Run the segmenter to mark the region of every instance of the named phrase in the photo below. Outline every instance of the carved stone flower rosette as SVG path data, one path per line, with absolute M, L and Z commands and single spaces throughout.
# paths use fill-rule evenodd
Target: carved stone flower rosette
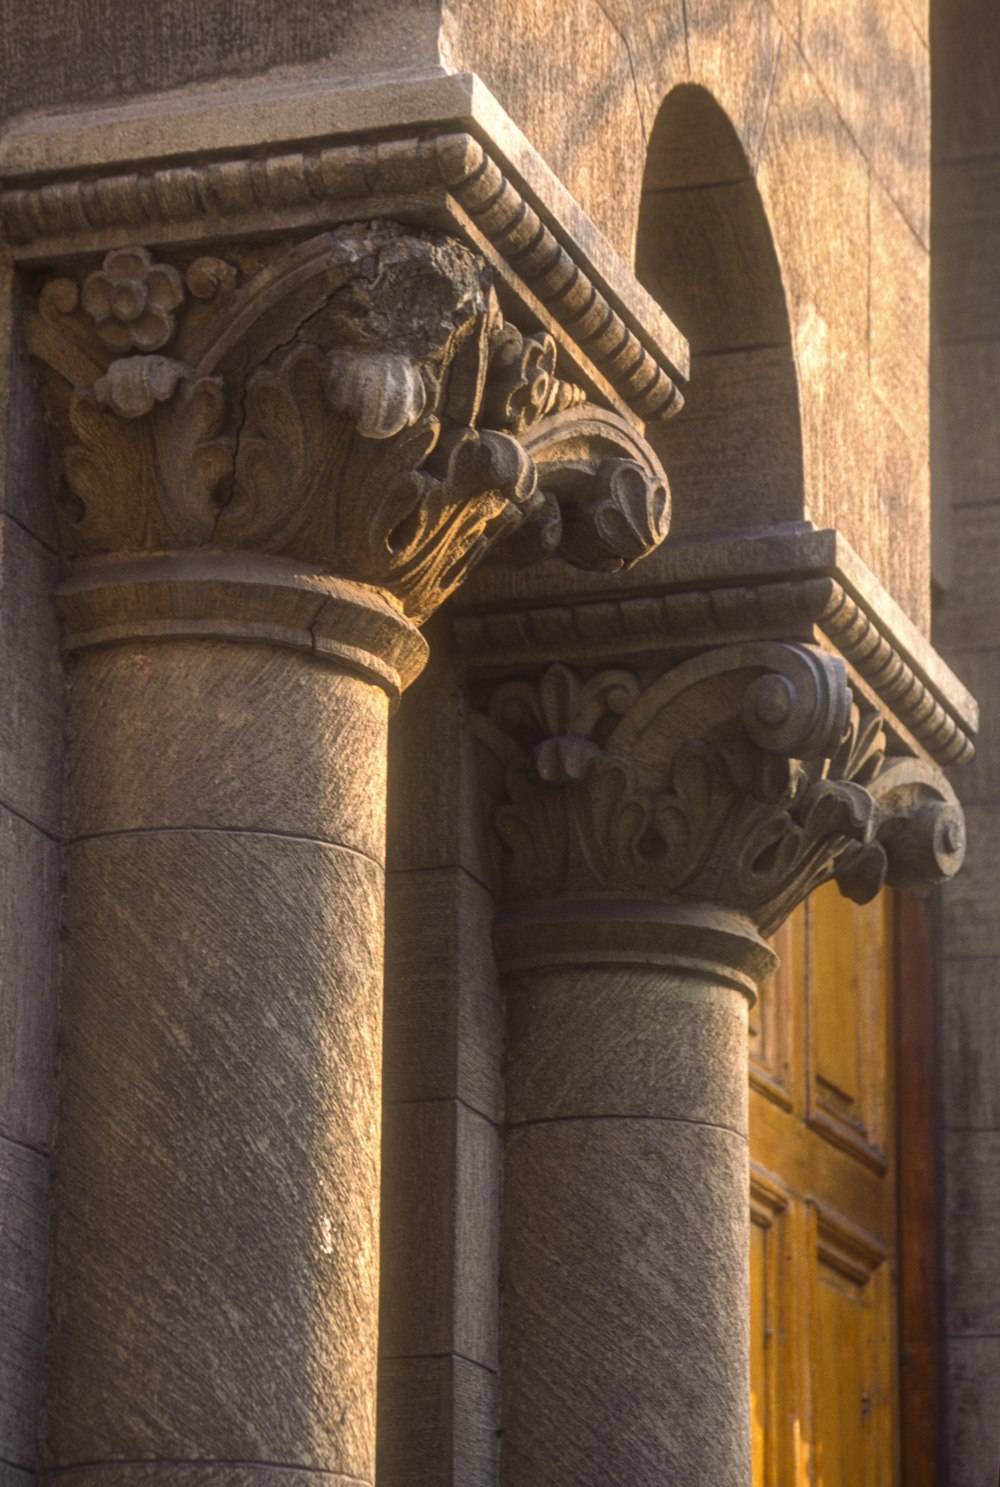
M 60 435 L 67 494 L 61 513 L 64 546 L 70 558 L 137 555 L 200 547 L 294 559 L 385 591 L 419 625 L 492 547 L 521 533 L 521 546 L 506 553 L 522 563 L 558 553 L 571 563 L 606 568 L 632 564 L 664 539 L 669 519 L 666 479 L 653 453 L 623 417 L 587 403 L 581 390 L 560 378 L 552 337 L 504 323 L 486 262 L 454 239 L 379 222 L 339 228 L 298 244 L 159 262 L 142 246 L 114 249 L 97 270 L 48 280 L 29 324 L 29 345 L 42 367 L 50 413 Z

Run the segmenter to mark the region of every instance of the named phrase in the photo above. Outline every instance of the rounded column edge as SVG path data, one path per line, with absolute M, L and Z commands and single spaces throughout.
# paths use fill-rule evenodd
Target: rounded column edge
M 320 659 L 352 671 L 386 691 L 393 705 L 425 666 L 429 647 L 423 636 L 384 589 L 332 575 L 290 559 L 225 552 L 184 552 L 79 563 L 56 590 L 57 607 L 64 626 L 63 645 L 68 652 L 138 640 L 216 639 L 281 646 L 308 651 Z
M 606 899 L 541 901 L 500 911 L 495 925 L 494 940 L 499 967 L 504 972 L 581 964 L 662 966 L 703 976 L 742 992 L 753 1005 L 759 986 L 777 969 L 778 957 L 745 915 L 709 904 Z

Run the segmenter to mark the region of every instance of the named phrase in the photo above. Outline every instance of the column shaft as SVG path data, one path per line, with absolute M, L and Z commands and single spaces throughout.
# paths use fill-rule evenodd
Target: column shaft
M 705 929 L 652 905 L 623 920 L 621 905 L 596 903 L 547 925 L 507 922 L 497 938 L 507 974 L 508 1046 L 503 1263 L 504 1487 L 605 1487 L 609 1484 L 746 1487 L 750 1474 L 746 1027 L 748 954 L 761 967 L 770 954 L 746 925 L 731 936 L 734 964 L 729 974 L 696 942 Z
M 328 1474 L 335 1483 L 373 1480 L 376 1331 L 386 694 L 380 687 L 303 652 L 259 644 L 184 639 L 83 650 L 72 665 L 67 929 L 46 1459 L 84 1481 L 172 1482 L 289 1480 L 288 1468 Z

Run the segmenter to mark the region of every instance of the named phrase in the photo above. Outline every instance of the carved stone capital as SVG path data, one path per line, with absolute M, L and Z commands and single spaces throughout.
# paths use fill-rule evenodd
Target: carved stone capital
M 509 905 L 600 897 L 709 905 L 741 914 L 766 936 L 814 889 L 833 877 L 847 896 L 863 903 L 887 883 L 916 891 L 953 876 L 964 858 L 963 813 L 941 772 L 914 757 L 888 755 L 883 715 L 855 703 L 842 661 L 810 645 L 775 642 L 741 643 L 703 652 L 645 685 L 629 670 L 606 670 L 584 675 L 562 665 L 551 665 L 539 679 L 507 681 L 497 686 L 474 722 L 499 874 Z
M 45 397 L 62 456 L 61 539 L 77 573 L 151 560 L 177 554 L 225 554 L 297 565 L 303 572 L 379 589 L 405 620 L 419 626 L 494 544 L 519 564 L 559 552 L 570 563 L 604 570 L 630 566 L 664 539 L 670 518 L 666 478 L 653 453 L 621 413 L 589 403 L 585 392 L 562 376 L 553 337 L 505 321 L 486 260 L 454 238 L 380 222 L 339 227 L 300 243 L 173 254 L 162 262 L 141 246 L 123 248 L 44 281 L 29 322 L 29 349 L 42 367 Z M 78 634 L 103 627 L 107 615 L 78 625 Z

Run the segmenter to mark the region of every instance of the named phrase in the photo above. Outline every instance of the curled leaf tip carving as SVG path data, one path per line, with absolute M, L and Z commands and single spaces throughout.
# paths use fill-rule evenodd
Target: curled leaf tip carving
M 863 902 L 887 882 L 909 889 L 939 881 L 956 871 L 964 850 L 964 829 L 958 805 L 941 775 L 913 758 L 886 759 L 882 719 L 853 704 L 841 662 L 809 646 L 761 642 L 702 653 L 644 688 L 630 673 L 606 672 L 585 679 L 567 667 L 551 667 L 536 681 L 508 681 L 496 689 L 475 730 L 488 806 L 495 826 L 498 873 L 514 899 L 602 893 L 713 903 L 747 915 L 768 934 L 820 883 L 835 877 L 844 894 Z
M 592 492 L 577 504 L 567 506 L 564 512 L 565 529 L 560 548 L 562 555 L 575 566 L 597 571 L 614 571 L 630 568 L 657 547 L 666 538 L 670 520 L 670 498 L 665 480 L 630 460 L 605 459 L 599 467 Z
M 415 424 L 423 413 L 427 402 L 426 391 L 419 369 L 409 358 L 397 354 L 359 348 L 329 351 L 326 358 L 328 366 L 327 396 L 333 409 L 350 417 L 361 434 L 370 439 L 385 440 Z
M 175 263 L 160 263 L 145 246 L 112 249 L 98 269 L 50 278 L 32 321 L 33 353 L 45 366 L 46 392 L 62 439 L 67 482 L 82 509 L 65 507 L 68 548 L 75 554 L 114 551 L 116 523 L 128 552 L 204 544 L 298 559 L 388 591 L 417 623 L 431 613 L 492 547 L 525 562 L 559 552 L 574 563 L 607 569 L 630 564 L 659 541 L 666 529 L 667 489 L 654 455 L 627 419 L 586 402 L 583 390 L 560 378 L 555 338 L 504 323 L 488 263 L 458 239 L 380 221 L 348 224 L 295 244 L 232 245 L 224 255 L 179 253 Z

